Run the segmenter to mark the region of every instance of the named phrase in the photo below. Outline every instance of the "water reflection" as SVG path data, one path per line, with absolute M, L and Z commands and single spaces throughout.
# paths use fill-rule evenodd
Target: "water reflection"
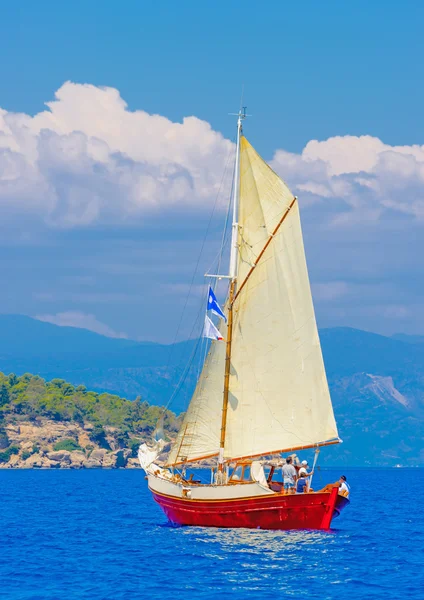
M 244 529 L 219 529 L 197 528 L 181 528 L 180 530 L 183 534 L 194 538 L 196 543 L 218 544 L 224 550 L 230 552 L 236 549 L 240 551 L 256 554 L 265 552 L 278 554 L 281 551 L 287 552 L 292 550 L 297 552 L 305 545 L 328 543 L 333 533 L 314 531 L 275 531 Z
M 327 578 L 334 566 L 334 558 L 332 550 L 336 550 L 337 543 L 335 534 L 315 531 L 271 531 L 240 529 L 223 529 L 181 528 L 177 534 L 184 536 L 186 544 L 196 547 L 199 554 L 208 560 L 221 565 L 221 575 L 231 584 L 237 584 L 239 589 L 269 589 L 276 586 L 287 594 L 294 593 L 298 586 L 294 583 L 300 576 L 311 582 Z M 338 584 L 340 580 L 334 576 L 333 584 Z M 303 591 L 297 589 L 298 597 L 303 596 Z M 308 588 L 304 588 L 305 595 Z

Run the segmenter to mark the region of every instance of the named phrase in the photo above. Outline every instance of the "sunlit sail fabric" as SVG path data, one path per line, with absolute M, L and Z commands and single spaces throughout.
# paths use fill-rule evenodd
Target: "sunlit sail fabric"
M 213 341 L 193 396 L 179 432 L 167 460 L 169 465 L 211 456 L 217 454 L 219 448 L 222 413 L 226 346 L 225 341 Z M 222 322 L 220 330 L 224 338 L 226 337 L 226 324 Z
M 230 458 L 258 455 L 319 444 L 338 437 L 322 356 L 314 312 L 304 251 L 298 205 L 296 201 L 238 296 L 234 305 L 229 403 L 224 456 Z M 259 156 L 246 139 L 242 136 L 240 162 L 239 259 L 237 283 L 239 289 L 258 256 L 293 200 L 293 195 L 284 183 Z

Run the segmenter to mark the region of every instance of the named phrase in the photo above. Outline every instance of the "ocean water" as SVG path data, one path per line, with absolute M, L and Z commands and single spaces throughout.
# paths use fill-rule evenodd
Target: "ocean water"
M 424 470 L 413 469 L 373 470 L 344 470 L 352 487 L 351 504 L 334 523 L 332 532 L 297 531 L 279 532 L 171 527 L 162 512 L 152 501 L 142 472 L 129 470 L 43 471 L 0 471 L 0 598 L 9 600 L 152 599 L 204 599 L 224 597 L 234 600 L 279 598 L 310 599 L 418 599 L 424 596 L 423 567 L 424 563 L 422 491 L 424 487 Z M 314 485 L 338 479 L 337 471 L 323 470 L 317 476 Z

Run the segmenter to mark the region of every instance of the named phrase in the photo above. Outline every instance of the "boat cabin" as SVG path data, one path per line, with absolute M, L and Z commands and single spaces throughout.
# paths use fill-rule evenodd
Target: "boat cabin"
M 228 483 L 250 483 L 253 481 L 251 471 L 251 462 L 239 462 L 234 465 L 230 466 L 229 470 L 229 474 Z

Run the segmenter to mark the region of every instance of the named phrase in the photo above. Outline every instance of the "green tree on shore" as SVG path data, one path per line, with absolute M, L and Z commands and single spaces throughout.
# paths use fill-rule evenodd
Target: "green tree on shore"
M 0 386 L 0 407 L 5 405 L 5 404 L 9 403 L 10 398 L 9 396 L 9 392 L 8 388 L 4 382 Z
M 46 382 L 40 377 L 26 373 L 18 377 L 14 374 L 7 376 L 0 372 L 0 422 L 2 416 L 8 421 L 29 419 L 34 420 L 40 417 L 61 421 L 75 422 L 83 426 L 90 423 L 93 427 L 90 437 L 103 448 L 109 448 L 105 428 L 112 428 L 120 446 L 124 446 L 127 439 L 136 433 L 145 437 L 152 433 L 164 409 L 150 405 L 138 397 L 134 402 L 112 394 L 89 391 L 83 386 L 76 387 L 62 379 L 57 378 Z M 164 424 L 165 432 L 171 435 L 177 431 L 180 423 L 180 418 L 167 409 L 164 413 Z

